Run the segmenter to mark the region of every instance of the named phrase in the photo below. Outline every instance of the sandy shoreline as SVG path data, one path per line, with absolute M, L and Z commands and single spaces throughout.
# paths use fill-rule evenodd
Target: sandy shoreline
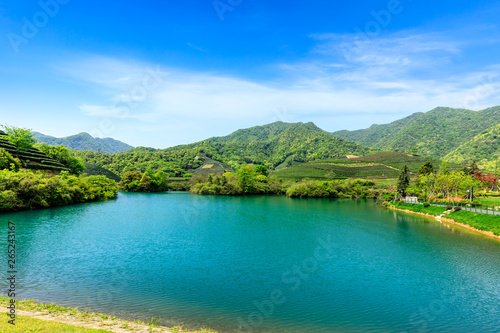
M 407 209 L 400 209 L 393 206 L 391 206 L 391 209 L 394 210 L 408 213 L 413 214 L 425 216 L 434 218 L 437 221 L 439 221 L 459 226 L 472 231 L 478 233 L 500 240 L 500 236 L 496 235 L 492 232 L 490 231 L 486 231 L 478 229 L 466 224 L 455 221 L 452 219 L 447 218 L 443 217 L 439 220 L 436 219 L 436 216 L 431 214 L 412 211 Z
M 123 333 L 136 332 L 181 333 L 217 333 L 216 331 L 208 329 L 193 330 L 189 330 L 181 326 L 167 327 L 156 325 L 153 323 L 148 324 L 140 321 L 124 320 L 112 316 L 99 313 L 93 313 L 76 309 L 60 307 L 54 304 L 47 304 L 37 303 L 33 300 L 21 301 L 16 301 L 16 329 L 23 321 L 23 317 L 29 317 L 34 319 L 71 325 L 88 329 L 98 329 L 112 332 Z M 7 298 L 1 297 L 1 308 L 0 313 L 7 313 Z M 7 316 L 3 315 L 7 319 Z

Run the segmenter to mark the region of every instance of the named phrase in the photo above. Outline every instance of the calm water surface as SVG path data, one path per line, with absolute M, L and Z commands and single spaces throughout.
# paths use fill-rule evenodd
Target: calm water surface
M 371 201 L 333 200 L 297 200 L 281 197 L 248 197 L 242 198 L 199 196 L 186 193 L 120 194 L 118 200 L 45 210 L 0 215 L 1 247 L 7 249 L 7 220 L 17 223 L 18 285 L 21 299 L 30 298 L 117 315 L 124 318 L 148 320 L 156 316 L 164 325 L 183 324 L 190 327 L 206 326 L 228 332 L 500 332 L 500 242 L 424 218 L 382 210 Z M 8 286 L 3 278 L 0 284 L 3 296 Z M 6 267 L 6 251 L 1 250 L 2 264 Z

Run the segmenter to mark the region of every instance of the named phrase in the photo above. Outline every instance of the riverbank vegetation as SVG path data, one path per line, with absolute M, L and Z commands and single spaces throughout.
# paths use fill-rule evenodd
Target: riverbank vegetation
M 122 178 L 119 184 L 120 190 L 126 192 L 161 192 L 169 190 L 168 175 L 162 171 L 155 172 L 154 174 L 150 169 L 144 173 L 137 171 L 130 171 L 125 173 Z
M 86 333 L 123 332 L 149 332 L 178 333 L 182 332 L 187 333 L 217 333 L 216 331 L 205 328 L 201 328 L 197 330 L 189 330 L 182 326 L 176 326 L 170 327 L 160 326 L 156 318 L 152 318 L 147 322 L 139 321 L 123 320 L 111 315 L 91 312 L 87 310 L 80 310 L 75 308 L 63 307 L 52 303 L 48 304 L 39 303 L 33 300 L 16 300 L 16 308 L 21 311 L 25 311 L 25 314 L 16 316 L 16 325 L 8 324 L 6 315 L 4 320 L 0 321 L 0 332 L 39 332 L 44 333 L 63 332 Z M 7 309 L 10 299 L 6 297 L 0 297 L 0 304 L 3 309 Z M 32 317 L 36 315 L 37 319 Z
M 209 175 L 206 177 L 195 177 L 192 181 L 191 192 L 198 194 L 221 195 L 247 195 L 270 194 L 285 194 L 289 197 L 300 198 L 372 198 L 385 197 L 386 201 L 392 199 L 392 193 L 383 190 L 375 189 L 375 181 L 357 179 L 353 180 L 348 179 L 342 180 L 322 181 L 306 180 L 294 182 L 290 181 L 285 181 L 275 176 L 270 176 L 266 168 L 262 165 L 258 166 L 248 165 L 240 168 L 236 173 L 225 173 L 221 176 Z
M 0 212 L 45 208 L 94 201 L 111 199 L 116 197 L 118 188 L 115 182 L 103 176 L 94 176 L 86 177 L 71 175 L 66 171 L 62 171 L 59 175 L 52 175 L 39 171 L 24 170 L 14 171 L 5 169 L 0 171 Z
M 476 229 L 483 231 L 491 232 L 500 237 L 500 218 L 499 216 L 473 212 L 462 210 L 456 210 L 451 209 L 449 213 L 444 216 L 446 218 L 462 224 L 468 225 Z M 412 204 L 401 202 L 397 202 L 391 206 L 398 209 L 413 211 L 413 212 L 428 214 L 435 216 L 439 216 L 445 213 L 449 209 L 445 207 L 433 206 L 424 207 L 426 206 L 419 204 Z
M 430 165 L 423 165 L 417 176 L 411 183 L 405 180 L 398 182 L 398 193 L 407 194 L 423 198 L 425 200 L 441 200 L 449 202 L 457 202 L 472 201 L 480 195 L 485 196 L 498 194 L 498 192 L 492 190 L 498 190 L 497 185 L 498 177 L 491 174 L 492 173 L 485 174 L 480 171 L 474 161 L 469 166 L 465 166 L 461 171 L 450 172 L 446 162 L 443 162 L 436 173 Z

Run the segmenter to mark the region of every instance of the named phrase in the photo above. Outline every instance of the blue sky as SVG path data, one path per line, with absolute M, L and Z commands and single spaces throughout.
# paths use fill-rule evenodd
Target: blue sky
M 500 28 L 498 24 L 500 1 L 429 1 L 425 0 L 343 1 L 180 0 L 111 2 L 71 0 L 11 1 L 0 0 L 0 123 L 29 128 L 52 136 L 65 136 L 85 131 L 95 136 L 116 138 L 130 144 L 162 148 L 228 134 L 234 130 L 278 121 L 297 122 L 312 121 L 327 131 L 365 128 L 375 123 L 387 123 L 416 112 L 425 112 L 439 105 L 477 110 L 500 104 Z

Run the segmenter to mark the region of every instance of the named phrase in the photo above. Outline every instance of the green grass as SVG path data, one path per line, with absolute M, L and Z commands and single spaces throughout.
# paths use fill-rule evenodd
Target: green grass
M 50 315 L 70 317 L 74 320 L 86 322 L 93 321 L 104 325 L 122 328 L 132 332 L 137 330 L 135 324 L 144 325 L 149 326 L 149 331 L 156 331 L 159 329 L 167 329 L 166 327 L 159 326 L 159 319 L 154 317 L 147 323 L 140 321 L 129 321 L 118 319 L 116 317 L 98 313 L 93 313 L 88 310 L 80 310 L 73 308 L 59 306 L 53 303 L 49 304 L 38 303 L 33 300 L 16 300 L 16 309 L 26 311 L 41 313 Z M 5 332 L 44 332 L 48 333 L 57 332 L 80 332 L 84 333 L 111 332 L 107 330 L 97 329 L 89 329 L 56 322 L 40 320 L 25 316 L 20 316 L 16 315 L 16 324 L 14 330 L 12 325 L 7 323 L 7 317 L 4 313 L 4 319 L 0 321 L 0 333 Z M 201 328 L 197 330 L 188 330 L 179 325 L 168 329 L 172 332 L 201 333 L 217 333 L 216 331 L 205 328 Z M 5 309 L 9 302 L 9 298 L 0 296 L 0 307 Z
M 493 198 L 478 198 L 473 201 L 476 202 L 483 204 L 491 205 L 495 205 L 500 206 L 500 197 L 497 197 Z
M 450 213 L 447 217 L 457 222 L 469 225 L 475 228 L 480 230 L 493 232 L 496 235 L 500 235 L 500 216 L 496 215 L 490 215 L 481 213 L 477 213 L 466 211 L 458 211 Z
M 99 333 L 112 332 L 112 331 L 100 329 L 92 329 L 80 327 L 75 326 L 52 321 L 47 321 L 39 319 L 35 319 L 27 316 L 22 316 L 16 315 L 16 324 L 14 325 L 7 323 L 7 316 L 4 315 L 0 323 L 0 332 L 39 332 L 52 333 L 56 332 L 81 333 Z
M 492 232 L 496 235 L 500 235 L 500 216 L 491 215 L 466 211 L 461 210 L 461 211 L 452 212 L 444 216 L 457 222 L 468 225 L 472 227 L 480 230 Z M 436 216 L 440 215 L 446 211 L 446 208 L 432 206 L 426 207 L 418 204 L 396 203 L 395 207 L 399 209 L 405 209 L 416 212 L 432 214 Z
M 399 209 L 405 209 L 416 212 L 430 214 L 436 216 L 443 214 L 446 210 L 446 208 L 444 207 L 438 207 L 434 206 L 424 207 L 423 205 L 417 204 L 399 203 L 395 203 L 395 207 Z

